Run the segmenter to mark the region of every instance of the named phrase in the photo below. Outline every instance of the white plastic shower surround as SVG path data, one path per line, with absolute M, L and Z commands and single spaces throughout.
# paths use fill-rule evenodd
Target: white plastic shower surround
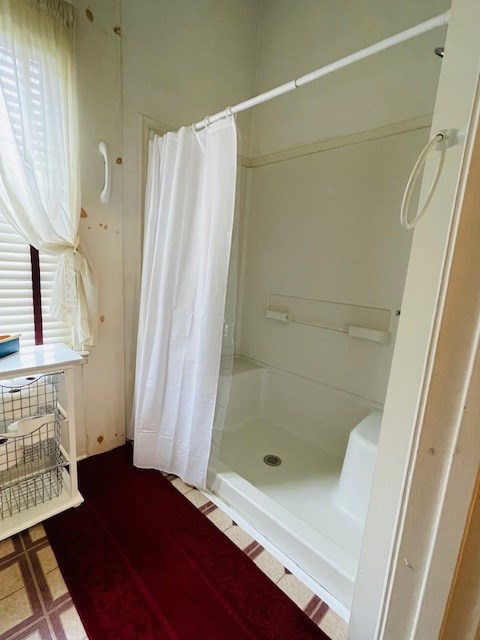
M 218 460 L 212 463 L 210 487 L 212 491 L 252 525 L 253 529 L 275 546 L 313 580 L 308 585 L 337 612 L 347 619 L 351 603 L 367 505 L 376 453 L 375 432 L 378 436 L 381 415 L 378 404 L 326 386 L 290 373 L 258 365 L 244 358 L 235 358 L 228 411 Z M 283 460 L 280 466 L 272 467 L 262 462 L 266 454 L 275 454 Z M 348 453 L 349 467 L 341 471 L 351 431 Z M 374 435 L 369 441 L 372 418 Z M 356 475 L 358 480 L 353 484 L 350 479 Z M 368 424 L 357 428 L 366 419 Z M 350 505 L 359 505 L 357 509 L 351 509 Z

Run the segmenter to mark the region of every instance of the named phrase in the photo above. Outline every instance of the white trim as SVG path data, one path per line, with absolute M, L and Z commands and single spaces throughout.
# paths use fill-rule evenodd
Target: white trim
M 239 156 L 241 165 L 248 169 L 252 169 L 283 162 L 336 149 L 360 144 L 406 133 L 423 130 L 430 130 L 433 114 L 429 113 L 403 121 L 396 122 L 372 129 L 352 133 L 347 135 L 317 140 L 312 143 L 279 150 L 268 154 L 248 157 L 244 155 Z M 141 205 L 143 213 L 143 193 L 145 189 L 148 142 L 152 134 L 163 135 L 167 133 L 177 131 L 176 127 L 163 124 L 143 114 L 138 113 L 140 121 L 141 139 L 139 154 L 141 158 L 141 192 L 142 196 Z
M 453 309 L 447 296 L 461 297 L 460 291 L 451 288 L 452 276 L 461 270 L 465 278 L 462 288 L 468 285 L 468 277 L 472 269 L 478 272 L 479 263 L 474 260 L 480 248 L 457 243 L 463 216 L 469 216 L 464 210 L 469 180 L 473 178 L 470 172 L 474 145 L 480 146 L 478 123 L 480 116 L 480 81 L 479 77 L 471 128 L 466 146 L 454 208 L 454 220 L 452 225 L 438 305 L 435 331 L 432 341 L 419 414 L 407 475 L 407 481 L 401 507 L 401 517 L 390 575 L 380 623 L 380 637 L 389 638 L 389 616 L 394 590 L 411 588 L 411 582 L 405 574 L 408 561 L 405 551 L 412 547 L 408 537 L 413 520 L 422 508 L 422 487 L 428 486 L 432 499 L 437 498 L 434 510 L 415 532 L 415 545 L 425 550 L 421 565 L 412 567 L 417 574 L 416 586 L 418 590 L 409 637 L 424 639 L 426 632 L 436 639 L 440 630 L 470 509 L 472 494 L 480 465 L 480 433 L 478 429 L 480 406 L 478 395 L 480 372 L 479 344 L 480 340 L 480 290 L 464 292 L 462 314 L 458 314 L 458 304 Z M 462 372 L 460 379 L 444 387 L 443 405 L 439 396 L 438 379 L 447 382 L 451 372 L 460 368 Z M 443 469 L 429 462 L 425 453 L 426 441 L 431 451 L 443 461 Z M 448 412 L 444 414 L 447 421 L 446 426 L 441 422 L 444 405 L 454 413 L 450 422 Z M 440 359 L 442 354 L 452 354 L 447 368 Z M 475 220 L 466 220 L 465 225 L 470 225 L 471 233 L 475 232 Z M 458 259 L 465 263 L 458 266 Z
M 274 153 L 253 157 L 248 161 L 247 168 L 256 168 L 314 154 L 372 141 L 409 132 L 430 129 L 432 120 L 432 114 L 426 114 L 421 116 L 404 121 L 392 123 L 384 126 L 343 136 L 338 136 L 331 138 L 318 140 L 312 143 L 274 152 Z
M 449 586 L 455 566 L 456 557 L 433 558 L 432 551 L 436 535 L 441 548 L 446 549 L 445 531 L 438 529 L 445 483 L 452 479 L 446 474 L 456 456 L 454 443 L 457 436 L 454 411 L 463 391 L 468 358 L 464 350 L 476 312 L 471 306 L 477 302 L 475 288 L 478 284 L 478 264 L 469 284 L 472 298 L 462 305 L 447 304 L 442 318 L 442 302 L 448 278 L 448 260 L 455 236 L 455 221 L 458 216 L 458 181 L 462 171 L 468 170 L 468 156 L 459 147 L 448 150 L 442 175 L 428 213 L 415 230 L 402 309 L 386 400 L 374 481 L 361 552 L 348 638 L 354 640 L 435 640 L 445 604 L 444 592 Z M 448 56 L 443 60 L 433 121 L 433 130 L 469 125 L 471 106 L 478 82 L 480 43 L 478 36 L 480 5 L 477 0 L 455 0 L 445 46 Z M 457 485 L 457 507 L 449 534 L 452 539 L 462 536 L 472 490 L 466 468 L 460 468 L 461 480 Z M 434 163 L 428 161 L 422 191 L 424 196 L 435 167 Z M 442 364 L 445 375 L 443 388 L 433 387 Z M 420 627 L 418 613 L 430 617 L 430 626 Z M 478 223 L 470 221 L 470 239 L 477 233 Z M 467 282 L 457 283 L 458 290 L 466 295 Z M 437 582 L 431 581 L 428 595 L 426 588 L 435 570 Z M 466 261 L 463 272 L 468 274 L 471 267 Z M 443 407 L 444 415 L 437 413 Z

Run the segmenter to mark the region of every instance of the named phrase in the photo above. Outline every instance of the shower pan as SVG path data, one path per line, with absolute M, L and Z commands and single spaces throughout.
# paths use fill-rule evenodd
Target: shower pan
M 252 523 L 258 531 L 279 548 L 324 589 L 319 592 L 323 599 L 332 602 L 328 594 L 334 594 L 338 602 L 333 603 L 346 617 L 350 608 L 364 523 L 373 474 L 381 417 L 381 405 L 285 371 L 258 364 L 246 358 L 235 357 L 228 408 L 219 456 L 215 464 L 211 489 Z

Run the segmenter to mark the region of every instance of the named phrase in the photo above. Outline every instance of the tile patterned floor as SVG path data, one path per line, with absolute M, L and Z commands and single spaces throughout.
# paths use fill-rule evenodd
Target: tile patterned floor
M 62 577 L 52 550 L 48 542 L 43 526 L 40 524 L 22 533 L 0 542 L 0 640 L 14 639 L 19 640 L 83 640 L 87 638 L 86 634 Z
M 0 640 L 86 640 L 87 636 L 64 582 L 43 527 L 39 524 L 25 532 L 0 542 Z M 347 624 L 248 534 L 198 490 L 187 485 L 174 475 L 166 475 L 172 484 L 226 535 L 253 560 L 262 571 L 281 589 L 333 640 L 347 640 Z

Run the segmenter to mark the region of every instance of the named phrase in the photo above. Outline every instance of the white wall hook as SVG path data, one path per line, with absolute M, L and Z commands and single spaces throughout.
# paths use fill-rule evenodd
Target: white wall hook
M 105 168 L 105 178 L 104 187 L 100 195 L 100 201 L 102 204 L 106 204 L 110 201 L 111 189 L 111 168 L 109 160 L 107 144 L 103 141 L 100 141 L 99 146 L 99 153 L 103 156 Z

